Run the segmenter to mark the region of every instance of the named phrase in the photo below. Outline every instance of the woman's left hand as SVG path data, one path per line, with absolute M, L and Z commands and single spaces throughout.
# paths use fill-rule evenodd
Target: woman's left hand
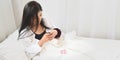
M 55 30 L 51 30 L 49 33 L 48 39 L 49 38 L 50 40 L 54 39 L 58 32 Z

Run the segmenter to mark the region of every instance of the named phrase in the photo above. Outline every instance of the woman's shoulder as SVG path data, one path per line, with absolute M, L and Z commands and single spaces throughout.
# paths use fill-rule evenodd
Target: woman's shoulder
M 24 39 L 29 38 L 35 35 L 34 34 L 29 28 L 28 28 L 26 28 L 22 30 L 19 34 L 19 39 Z

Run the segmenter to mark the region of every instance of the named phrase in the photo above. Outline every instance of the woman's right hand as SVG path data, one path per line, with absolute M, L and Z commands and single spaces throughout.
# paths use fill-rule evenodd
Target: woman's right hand
M 50 41 L 52 39 L 49 38 L 50 34 L 49 33 L 45 33 L 41 39 L 42 40 L 39 40 L 38 44 L 41 46 L 46 42 Z

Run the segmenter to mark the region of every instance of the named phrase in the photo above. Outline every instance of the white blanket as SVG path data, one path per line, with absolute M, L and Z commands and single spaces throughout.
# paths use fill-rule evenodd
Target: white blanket
M 52 42 L 48 42 L 50 43 L 46 45 L 45 49 L 41 52 L 40 57 L 36 57 L 33 59 L 38 58 L 40 58 L 40 60 L 120 60 L 120 41 L 118 40 L 101 39 L 88 38 L 78 37 L 75 35 L 75 32 L 70 32 L 72 33 L 67 33 L 65 36 L 65 37 L 64 41 L 62 41 L 64 46 L 58 46 L 54 43 Z M 20 44 L 17 39 L 18 32 L 17 30 L 7 38 L 4 42 L 0 43 L 0 60 L 28 60 L 23 50 L 21 49 L 23 49 L 20 45 Z M 52 41 L 56 42 L 55 40 Z

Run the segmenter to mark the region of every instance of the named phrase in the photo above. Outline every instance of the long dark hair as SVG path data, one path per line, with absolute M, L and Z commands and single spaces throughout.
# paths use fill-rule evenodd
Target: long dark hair
M 31 1 L 27 3 L 24 8 L 23 13 L 21 26 L 19 30 L 19 36 L 18 37 L 22 36 L 20 35 L 24 33 L 25 32 L 21 33 L 21 31 L 28 27 L 31 28 L 26 30 L 28 31 L 29 30 L 32 28 L 33 28 L 34 24 L 33 25 L 34 21 L 34 18 L 37 18 L 35 19 L 36 21 L 35 20 L 36 24 L 35 26 L 37 30 L 37 28 L 39 23 L 38 16 L 38 12 L 41 11 L 42 11 L 42 7 L 41 6 L 38 2 L 34 1 Z M 46 26 L 43 18 L 42 17 L 40 25 L 45 28 L 48 29 L 50 28 Z

